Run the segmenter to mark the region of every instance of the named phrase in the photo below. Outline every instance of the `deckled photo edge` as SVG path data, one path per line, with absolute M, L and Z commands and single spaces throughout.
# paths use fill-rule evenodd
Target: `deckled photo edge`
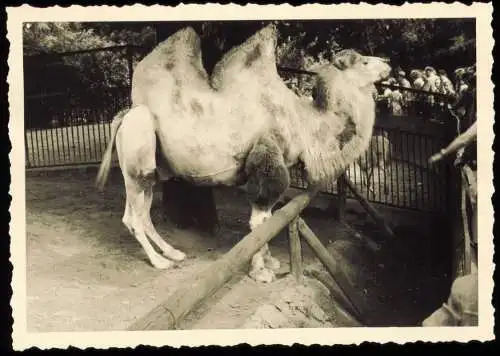
M 11 190 L 11 262 L 14 268 L 12 281 L 13 335 L 14 349 L 20 350 L 36 346 L 44 349 L 53 347 L 64 348 L 71 346 L 83 348 L 133 347 L 142 344 L 160 346 L 164 345 L 177 346 L 217 345 L 253 344 L 305 344 L 360 343 L 366 341 L 382 342 L 447 341 L 489 340 L 493 338 L 493 308 L 491 304 L 493 262 L 493 242 L 491 234 L 493 223 L 493 209 L 491 205 L 491 196 L 493 192 L 492 151 L 493 133 L 491 129 L 494 117 L 493 104 L 493 84 L 490 78 L 491 74 L 493 40 L 491 27 L 492 5 L 480 3 L 467 6 L 460 3 L 448 4 L 437 3 L 424 5 L 408 4 L 401 7 L 384 5 L 383 16 L 374 16 L 371 5 L 306 5 L 295 8 L 287 5 L 261 6 L 250 5 L 246 8 L 233 5 L 192 5 L 171 7 L 137 5 L 120 8 L 103 6 L 91 7 L 73 6 L 67 9 L 58 7 L 39 9 L 25 5 L 17 8 L 7 8 L 7 37 L 10 43 L 8 62 L 9 70 L 8 75 L 10 116 L 9 127 L 12 150 L 10 154 L 12 179 Z M 159 20 L 163 16 L 169 20 L 267 19 L 306 18 L 407 18 L 406 10 L 411 9 L 411 17 L 435 17 L 443 7 L 448 11 L 440 17 L 476 17 L 478 30 L 487 35 L 477 36 L 478 90 L 478 96 L 484 105 L 478 106 L 479 128 L 478 153 L 480 182 L 479 194 L 480 256 L 479 267 L 482 271 L 480 282 L 480 320 L 478 328 L 391 328 L 390 333 L 386 328 L 346 329 L 240 330 L 197 330 L 162 332 L 35 333 L 26 333 L 26 296 L 25 185 L 24 149 L 20 143 L 24 141 L 22 50 L 22 21 L 108 21 L 123 20 L 146 21 Z

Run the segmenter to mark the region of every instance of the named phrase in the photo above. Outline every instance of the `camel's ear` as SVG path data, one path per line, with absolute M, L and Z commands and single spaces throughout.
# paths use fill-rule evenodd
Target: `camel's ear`
M 360 60 L 361 56 L 356 52 L 352 50 L 343 50 L 336 55 L 333 60 L 333 64 L 340 70 L 344 70 L 351 67 Z

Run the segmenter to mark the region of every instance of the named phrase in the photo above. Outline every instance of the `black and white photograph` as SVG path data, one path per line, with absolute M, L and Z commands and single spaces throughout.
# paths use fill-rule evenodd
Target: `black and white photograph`
M 493 206 L 493 109 L 491 4 L 435 4 L 377 5 L 238 6 L 213 5 L 35 8 L 27 6 L 7 8 L 10 49 L 8 65 L 12 187 L 11 261 L 13 266 L 14 347 L 134 347 L 140 344 L 188 346 L 215 344 L 267 344 L 320 343 L 493 340 Z

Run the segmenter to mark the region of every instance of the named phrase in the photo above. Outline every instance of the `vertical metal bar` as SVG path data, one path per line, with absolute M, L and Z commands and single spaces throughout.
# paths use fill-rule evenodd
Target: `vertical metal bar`
M 71 109 L 70 113 L 71 119 L 74 123 L 72 127 L 73 140 L 72 144 L 74 148 L 75 156 L 75 158 L 73 162 L 74 164 L 77 160 L 81 160 L 80 144 L 79 140 L 78 119 L 76 116 L 76 109 L 72 108 Z M 78 158 L 76 158 L 77 153 L 78 154 Z
M 390 131 L 388 132 L 389 142 L 389 154 L 390 174 L 390 203 L 394 205 L 394 191 L 395 193 L 394 184 L 394 175 L 393 177 L 394 167 L 395 161 L 393 156 L 393 152 L 392 147 L 393 149 L 393 143 L 392 145 L 394 135 L 393 134 L 394 131 Z
M 82 110 L 78 109 L 77 108 L 79 123 L 78 122 L 79 134 L 79 144 L 81 144 L 81 149 L 83 150 L 83 154 L 81 157 L 81 161 L 80 163 L 86 159 L 86 148 L 84 130 L 84 123 L 82 122 L 82 118 L 81 116 L 83 115 Z
M 36 128 L 35 131 L 36 145 L 37 147 L 36 148 L 38 155 L 38 166 L 42 166 L 44 161 L 44 158 L 43 147 L 41 143 L 41 135 L 38 128 Z
M 90 109 L 85 109 L 86 119 L 86 121 L 84 125 L 87 133 L 87 141 L 88 151 L 88 155 L 85 161 L 85 163 L 88 163 L 92 161 L 92 146 L 91 142 L 90 125 Z
M 60 164 L 64 164 L 64 146 L 62 128 L 62 121 L 59 116 L 58 122 L 58 126 L 56 128 L 56 142 L 58 149 L 58 156 Z
M 68 163 L 73 161 L 72 156 L 72 148 L 70 144 L 71 141 L 70 138 L 71 123 L 67 116 L 67 113 L 65 109 L 63 113 L 64 127 L 64 134 L 63 138 L 65 138 L 66 142 L 66 149 L 65 158 L 68 162 Z
M 402 164 L 403 162 L 402 173 L 402 185 L 403 201 L 403 205 L 404 207 L 408 207 L 406 192 L 406 187 L 407 189 L 405 170 L 406 170 L 408 166 L 407 149 L 408 151 L 407 145 L 408 147 L 408 135 L 405 131 L 403 134 L 404 139 L 402 150 L 403 157 Z
M 28 143 L 28 132 L 25 128 L 24 133 L 24 137 L 25 155 L 25 169 L 26 167 L 28 168 L 31 166 L 29 154 Z
M 71 150 L 70 161 L 73 162 L 76 160 L 76 150 L 74 134 L 74 128 L 72 115 L 71 111 L 65 113 L 66 116 L 68 121 L 69 126 L 68 127 L 68 141 L 70 144 Z
M 103 152 L 103 144 L 101 134 L 102 123 L 102 119 L 99 115 L 101 114 L 99 113 L 100 114 L 96 116 L 97 136 L 99 149 L 99 155 L 98 160 L 100 161 L 102 160 Z
M 434 210 L 436 210 L 439 204 L 440 207 L 441 205 L 441 198 L 440 200 L 438 185 L 437 186 L 438 177 L 441 178 L 442 172 L 440 172 L 440 168 L 441 164 L 439 162 L 436 164 L 434 169 L 435 173 L 433 181 L 433 191 L 435 198 L 435 203 Z M 435 143 L 433 152 L 437 152 L 438 151 L 438 147 Z
M 420 142 L 419 159 L 421 164 L 420 171 L 420 199 L 421 209 L 426 210 L 425 198 L 424 193 L 425 193 L 424 188 L 424 167 L 426 167 L 427 166 L 426 161 L 426 152 L 424 149 L 425 136 L 421 135 L 420 138 Z
M 397 202 L 397 206 L 400 207 L 400 191 L 399 186 L 400 184 L 399 167 L 401 163 L 401 158 L 400 153 L 401 155 L 402 138 L 401 131 L 397 129 L 396 133 L 398 138 L 395 140 L 398 144 L 399 148 L 398 151 L 399 153 L 395 167 L 396 175 L 395 179 L 396 187 Z
M 382 200 L 381 197 L 381 190 L 382 192 L 381 183 L 382 185 L 381 178 L 381 168 L 382 162 L 380 162 L 380 153 L 384 154 L 383 148 L 383 144 L 382 142 L 382 147 L 380 147 L 380 139 L 378 139 L 384 136 L 379 136 L 378 136 L 376 141 L 377 151 L 377 156 L 376 154 L 377 163 L 376 161 L 377 167 L 377 173 L 378 179 L 377 183 L 378 189 L 377 191 L 373 190 L 374 198 L 375 201 L 379 202 Z M 378 133 L 380 135 L 383 133 L 380 130 Z
M 431 193 L 431 180 L 434 179 L 434 167 L 430 165 L 427 163 L 428 170 L 427 173 L 426 189 L 427 191 L 427 205 L 429 209 L 433 209 L 434 199 L 434 194 Z M 427 153 L 426 158 L 428 159 L 431 155 L 432 153 L 429 147 L 431 147 L 431 138 L 427 136 L 426 141 L 426 151 Z
M 49 131 L 50 133 L 50 141 L 52 148 L 51 152 L 50 150 L 52 156 L 52 160 L 53 164 L 56 164 L 56 155 L 55 153 L 56 149 L 54 143 L 53 130 L 52 125 L 49 126 L 51 126 L 47 131 L 48 135 L 46 136 L 49 136 Z M 48 140 L 48 137 L 47 138 Z
M 34 145 L 33 147 L 34 157 L 36 153 L 36 164 L 33 166 L 37 167 L 41 164 L 42 160 L 41 158 L 41 154 L 40 150 L 39 143 L 38 133 L 36 128 L 33 128 L 31 132 L 32 136 L 33 138 L 34 136 Z M 35 161 L 35 156 L 34 159 Z
M 81 125 L 78 111 L 80 110 L 76 109 L 74 110 L 76 111 L 72 111 L 72 115 L 76 116 L 75 117 L 76 125 L 75 124 L 76 138 L 75 145 L 78 151 L 78 160 L 82 162 L 82 146 L 80 128 Z
M 50 154 L 48 138 L 48 134 L 47 129 L 42 129 L 40 132 L 41 134 L 43 146 L 44 147 L 43 151 L 45 155 L 45 166 L 49 166 L 50 164 Z
M 31 143 L 31 151 L 28 147 L 28 152 L 27 158 L 29 159 L 29 166 L 35 165 L 34 164 L 35 157 L 34 153 L 33 136 L 31 126 L 31 115 L 28 111 L 27 116 L 27 120 L 25 120 L 25 124 L 26 126 L 26 122 L 28 122 L 27 128 L 25 127 L 25 131 L 27 135 L 26 137 L 26 142 L 28 138 L 28 134 L 29 135 L 29 139 Z M 27 142 L 25 143 L 29 146 Z
M 95 113 L 97 109 L 95 108 L 91 108 L 90 111 L 90 116 L 89 131 L 91 132 L 91 136 L 92 154 L 92 160 L 93 162 L 97 162 L 98 158 L 97 147 L 96 135 L 95 128 L 96 117 Z
M 69 136 L 69 129 L 66 111 L 63 111 L 63 124 L 62 131 L 63 129 L 62 136 L 63 143 L 65 140 L 66 146 L 64 149 L 64 162 L 67 163 L 71 162 L 71 150 Z
M 85 163 L 89 161 L 89 153 L 88 136 L 89 136 L 88 129 L 87 120 L 88 122 L 87 115 L 87 109 L 81 109 L 81 114 L 83 117 L 81 129 L 82 129 L 82 140 L 84 148 L 84 157 L 83 162 Z
M 417 151 L 418 147 L 417 142 L 418 135 L 414 134 L 413 143 L 413 159 L 415 163 L 414 167 L 413 176 L 415 194 L 414 197 L 414 203 L 416 208 L 419 209 L 419 192 L 418 177 L 417 177 L 421 169 L 421 160 L 419 159 L 417 165 Z
M 98 145 L 96 129 L 97 118 L 96 111 L 95 109 L 91 109 L 91 119 L 92 117 L 91 124 L 91 129 L 93 141 L 93 160 L 98 161 L 99 159 L 98 149 Z
M 417 139 L 418 135 L 414 133 L 412 135 L 412 139 L 411 146 L 412 144 L 411 158 L 413 162 L 411 176 L 412 186 L 411 184 L 410 189 L 412 200 L 412 206 L 416 209 L 418 209 L 418 195 L 419 197 L 418 188 L 418 180 L 417 176 L 420 168 L 420 161 L 417 161 L 417 155 L 416 151 L 417 147 Z
M 413 160 L 412 162 L 412 142 L 414 139 L 414 135 L 409 133 L 408 134 L 407 148 L 408 162 L 407 168 L 408 170 L 408 182 L 407 186 L 409 205 L 410 208 L 413 208 L 413 195 L 414 187 L 415 183 L 412 181 L 412 177 L 414 173 L 415 169 L 415 164 L 417 163 Z
M 59 143 L 59 133 L 58 129 L 59 125 L 59 120 L 56 121 L 58 122 L 56 126 L 57 127 L 52 128 L 53 136 L 53 138 L 55 134 L 54 145 L 55 143 L 55 150 L 57 154 L 55 154 L 57 157 L 58 164 L 61 164 L 61 149 Z

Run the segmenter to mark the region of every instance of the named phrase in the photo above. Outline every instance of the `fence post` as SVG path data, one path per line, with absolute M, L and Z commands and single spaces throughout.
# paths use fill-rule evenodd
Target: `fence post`
M 345 213 L 347 198 L 347 186 L 346 181 L 345 172 L 338 178 L 337 182 L 338 192 L 338 199 L 336 213 L 336 219 L 341 222 L 344 221 Z
M 293 275 L 298 283 L 302 283 L 303 279 L 303 269 L 302 258 L 301 243 L 299 234 L 298 229 L 298 220 L 294 219 L 288 226 L 288 234 L 290 254 L 290 266 L 292 275 Z

